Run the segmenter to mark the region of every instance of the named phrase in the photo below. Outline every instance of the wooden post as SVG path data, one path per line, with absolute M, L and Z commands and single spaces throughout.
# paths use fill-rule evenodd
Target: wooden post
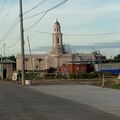
M 105 86 L 105 75 L 103 73 L 102 84 L 103 89 Z

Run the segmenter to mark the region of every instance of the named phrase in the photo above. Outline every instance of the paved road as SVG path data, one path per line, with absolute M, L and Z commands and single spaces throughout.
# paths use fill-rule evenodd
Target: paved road
M 108 112 L 114 114 L 118 116 L 120 116 L 120 90 L 111 89 L 107 88 L 97 87 L 98 86 L 82 85 L 44 85 L 46 86 L 42 85 L 44 86 L 35 86 L 29 87 L 35 89 L 43 93 L 45 93 L 51 95 L 58 96 L 67 99 L 72 100 L 72 101 L 84 104 L 92 106 L 103 111 Z
M 5 82 L 0 82 L 0 120 L 120 120 L 120 117 L 101 111 L 93 107 L 79 103 L 73 102 L 73 101 L 62 98 L 60 98 L 56 96 L 48 95 L 30 88 L 26 87 L 25 87 L 11 83 Z

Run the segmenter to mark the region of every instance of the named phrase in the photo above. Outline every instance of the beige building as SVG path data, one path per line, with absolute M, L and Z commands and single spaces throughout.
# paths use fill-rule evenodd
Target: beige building
M 5 79 L 11 80 L 12 78 L 13 73 L 15 69 L 15 62 L 7 59 L 6 60 L 0 61 L 0 77 L 2 80 Z
M 58 67 L 64 64 L 72 63 L 89 62 L 93 62 L 95 61 L 95 57 L 94 54 L 90 53 L 92 54 L 72 54 L 72 52 L 70 51 L 66 51 L 64 46 L 63 43 L 63 38 L 62 36 L 60 23 L 57 20 L 54 25 L 54 28 L 52 36 L 53 40 L 52 51 L 49 52 L 45 54 L 32 54 L 31 56 L 29 55 L 25 55 L 25 70 L 45 70 L 50 68 L 51 67 L 57 68 Z M 21 70 L 21 54 L 17 54 L 16 59 L 16 64 L 17 70 Z

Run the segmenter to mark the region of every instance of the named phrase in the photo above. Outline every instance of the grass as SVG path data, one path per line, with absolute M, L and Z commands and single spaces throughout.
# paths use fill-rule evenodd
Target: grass
M 120 89 L 120 84 L 113 84 L 111 87 L 114 89 Z

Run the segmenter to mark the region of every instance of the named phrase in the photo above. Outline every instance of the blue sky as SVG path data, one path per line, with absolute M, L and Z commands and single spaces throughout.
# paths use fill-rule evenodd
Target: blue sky
M 47 13 L 45 17 L 35 26 L 30 30 L 26 32 L 26 28 L 31 25 L 36 21 L 42 16 L 42 14 L 36 17 L 29 19 L 26 20 L 25 18 L 38 13 L 45 10 L 49 9 L 63 0 L 23 0 L 23 6 L 24 12 L 30 9 L 41 2 L 46 1 L 46 2 L 32 11 L 27 14 L 24 15 L 25 41 L 25 52 L 28 53 L 28 49 L 27 36 L 29 36 L 31 44 L 31 48 L 33 49 L 32 53 L 38 53 L 41 51 L 35 51 L 33 50 L 44 46 L 52 46 L 52 38 L 51 34 L 43 34 L 38 32 L 45 32 L 52 33 L 53 31 L 53 26 L 55 22 L 56 18 L 58 18 L 62 28 L 62 33 L 65 34 L 75 34 L 73 35 L 63 35 L 63 41 L 67 44 L 73 46 L 77 45 L 81 53 L 82 52 L 87 51 L 91 52 L 93 49 L 93 47 L 96 51 L 97 49 L 101 50 L 101 52 L 109 57 L 118 54 L 120 50 L 119 46 L 120 44 L 120 0 L 69 0 L 63 5 Z M 0 3 L 0 24 L 1 28 L 0 33 L 0 43 L 1 53 L 3 56 L 3 50 L 4 52 L 3 46 L 4 42 L 6 45 L 5 54 L 8 55 L 17 54 L 15 53 L 20 53 L 20 40 L 18 40 L 19 36 L 20 36 L 19 29 L 19 22 L 16 26 L 16 27 L 10 30 L 10 34 L 8 34 L 8 36 L 4 38 L 4 36 L 8 31 L 11 26 L 16 23 L 20 21 L 18 20 L 19 12 L 19 0 L 6 0 L 6 3 L 4 7 L 3 5 L 5 0 L 1 0 Z M 100 35 L 103 33 L 115 33 L 113 34 L 108 34 Z M 92 49 L 87 50 L 85 49 L 90 48 Z M 89 36 L 88 34 L 93 34 Z M 94 35 L 96 34 L 101 34 L 99 35 Z

